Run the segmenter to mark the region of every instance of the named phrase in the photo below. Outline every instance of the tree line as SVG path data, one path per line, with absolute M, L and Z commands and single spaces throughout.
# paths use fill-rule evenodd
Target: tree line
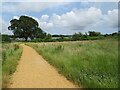
M 32 40 L 31 39 L 28 41 L 35 42 L 48 42 L 63 41 L 72 41 L 87 40 L 96 40 L 108 38 L 118 38 L 119 37 L 119 33 L 115 32 L 117 33 L 107 34 L 98 34 L 100 35 L 96 34 L 98 35 L 94 34 L 91 35 L 91 33 L 95 33 L 95 31 L 89 31 L 88 35 L 86 32 L 85 34 L 78 32 L 80 33 L 76 33 L 72 35 L 55 35 L 47 34 L 43 37 L 42 35 L 42 37 L 40 36 Z M 14 41 L 26 41 L 24 39 L 20 39 L 13 35 L 10 35 L 5 34 L 1 35 L 2 37 L 2 41 L 4 42 L 5 41 L 9 42 Z M 59 38 L 54 38 L 54 37 L 58 37 Z

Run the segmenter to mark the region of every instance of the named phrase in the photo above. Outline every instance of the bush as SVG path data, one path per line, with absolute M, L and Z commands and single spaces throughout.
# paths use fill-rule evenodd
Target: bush
M 43 39 L 38 38 L 33 40 L 31 41 L 33 42 L 43 42 Z
M 97 37 L 93 36 L 94 37 L 89 37 L 89 40 L 97 40 L 104 39 L 104 37 L 102 36 Z
M 2 35 L 2 41 L 12 42 L 11 41 L 11 39 L 9 35 Z

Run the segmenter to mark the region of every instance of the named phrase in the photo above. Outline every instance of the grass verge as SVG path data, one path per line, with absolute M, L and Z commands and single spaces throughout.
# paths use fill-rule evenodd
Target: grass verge
M 18 60 L 20 59 L 22 52 L 22 46 L 21 48 L 18 44 L 14 44 L 10 43 L 12 44 L 8 43 L 10 44 L 3 44 L 2 47 L 2 87 L 5 88 L 10 84 L 10 80 L 11 76 L 15 71 L 16 69 L 17 64 L 18 66 Z

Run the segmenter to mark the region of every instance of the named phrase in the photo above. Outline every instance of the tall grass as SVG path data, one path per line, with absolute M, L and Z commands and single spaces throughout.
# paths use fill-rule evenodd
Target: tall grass
M 38 53 L 42 55 L 47 61 L 58 69 L 59 73 L 63 74 L 68 80 L 70 80 L 76 84 L 85 88 L 117 88 L 118 86 L 118 43 L 116 39 L 110 39 L 106 40 L 90 41 L 82 44 L 81 42 L 73 43 L 53 44 L 55 43 L 51 44 L 37 43 L 38 44 L 32 43 L 27 43 L 27 45 L 31 46 L 35 49 L 36 49 Z
M 2 89 L 2 46 L 1 48 L 2 44 L 0 42 L 0 89 Z
M 18 64 L 18 59 L 19 61 L 22 51 L 22 46 L 21 48 L 18 44 L 14 44 L 10 43 L 12 44 L 8 43 L 10 44 L 3 44 L 2 47 L 2 87 L 5 88 L 10 84 L 10 79 L 11 75 L 15 72 L 17 64 Z

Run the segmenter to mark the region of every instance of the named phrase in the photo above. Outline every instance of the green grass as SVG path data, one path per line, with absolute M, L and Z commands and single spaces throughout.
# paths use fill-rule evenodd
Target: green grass
M 19 60 L 22 53 L 22 46 L 21 48 L 18 44 L 14 44 L 10 43 L 12 44 L 8 43 L 10 44 L 3 44 L 2 47 L 2 87 L 5 88 L 10 84 L 10 79 L 11 75 L 15 72 L 17 64 L 18 64 L 18 60 Z
M 2 46 L 1 48 L 2 44 L 0 42 L 0 89 L 2 89 Z
M 59 73 L 63 74 L 67 79 L 75 83 L 76 84 L 85 88 L 117 88 L 118 86 L 118 43 L 117 39 L 109 39 L 105 40 L 101 40 L 84 42 L 69 43 L 57 44 L 53 44 L 35 43 L 28 43 L 26 44 L 32 47 L 47 60 L 50 64 L 54 66 L 58 69 Z

